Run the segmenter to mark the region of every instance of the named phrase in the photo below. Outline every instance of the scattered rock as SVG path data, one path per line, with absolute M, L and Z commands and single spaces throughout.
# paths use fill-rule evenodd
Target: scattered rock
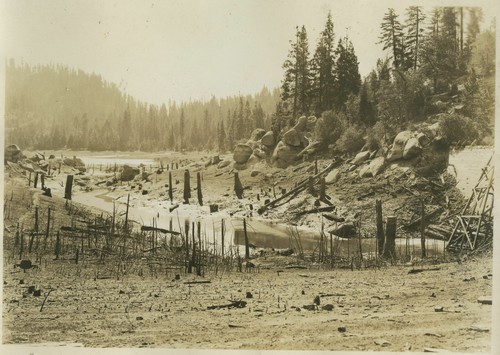
M 250 292 L 246 292 L 246 298 L 253 298 L 253 294 Z
M 385 347 L 386 346 L 391 345 L 391 343 L 386 340 L 382 339 L 378 340 L 375 340 L 375 344 L 381 346 Z
M 225 167 L 226 167 L 232 163 L 228 160 L 224 161 L 221 161 L 219 164 L 218 162 L 217 169 L 221 169 Z
M 266 131 L 264 129 L 260 128 L 256 128 L 252 133 L 250 139 L 250 140 L 255 141 L 259 141 L 266 133 Z
M 490 296 L 483 296 L 478 298 L 478 303 L 489 305 L 492 305 L 492 297 Z
M 344 333 L 342 332 L 346 332 L 346 327 L 344 326 L 340 326 L 339 328 L 338 326 L 338 331 Z
M 303 308 L 307 310 L 312 311 L 318 310 L 317 309 L 317 305 L 313 304 L 309 304 L 311 305 L 303 305 L 302 309 Z
M 430 143 L 430 139 L 423 133 L 418 133 L 416 138 L 421 146 L 423 147 L 428 145 Z
M 322 310 L 331 311 L 335 308 L 334 307 L 333 304 L 326 304 L 322 306 Z
M 330 172 L 329 172 L 325 178 L 325 183 L 328 185 L 333 184 L 338 181 L 338 180 L 340 177 L 340 173 L 339 169 L 334 169 Z
M 370 152 L 368 151 L 363 151 L 365 152 L 361 152 L 356 155 L 352 162 L 352 164 L 359 165 L 369 159 L 370 155 Z
M 255 177 L 260 174 L 260 172 L 256 170 L 252 170 L 250 174 L 251 177 Z

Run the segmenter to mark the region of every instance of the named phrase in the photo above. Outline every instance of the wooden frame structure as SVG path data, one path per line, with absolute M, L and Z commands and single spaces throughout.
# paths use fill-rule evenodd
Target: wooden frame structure
M 491 157 L 486 165 L 482 170 L 482 173 L 468 200 L 461 214 L 457 218 L 458 220 L 448 241 L 446 248 L 451 251 L 474 250 L 493 244 L 493 213 L 494 191 L 494 168 Z

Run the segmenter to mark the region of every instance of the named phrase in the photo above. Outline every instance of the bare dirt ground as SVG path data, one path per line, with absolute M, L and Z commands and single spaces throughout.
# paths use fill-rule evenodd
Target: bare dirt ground
M 10 344 L 57 342 L 80 343 L 87 347 L 153 347 L 186 348 L 263 349 L 422 351 L 431 347 L 459 351 L 488 352 L 490 348 L 491 306 L 478 303 L 478 297 L 491 294 L 491 263 L 489 258 L 478 258 L 461 264 L 451 263 L 423 267 L 425 271 L 411 274 L 409 267 L 391 267 L 374 270 L 298 270 L 273 267 L 246 273 L 231 272 L 218 277 L 208 275 L 204 278 L 183 277 L 176 281 L 172 272 L 167 275 L 126 276 L 118 281 L 115 277 L 99 279 L 95 277 L 100 268 L 92 264 L 76 265 L 68 261 L 50 262 L 44 267 L 24 272 L 4 264 L 3 326 L 4 342 Z M 208 306 L 227 305 L 232 300 L 244 300 L 247 306 L 241 308 L 207 310 Z M 303 305 L 312 305 L 316 295 L 321 296 L 318 310 L 305 310 Z M 39 298 L 27 292 L 29 285 L 43 290 Z M 191 280 L 210 280 L 211 283 L 185 284 Z M 334 307 L 331 311 L 321 308 L 330 304 Z M 42 311 L 43 300 L 50 291 Z M 254 298 L 246 298 L 249 291 Z
M 20 262 L 19 254 L 9 251 L 18 222 L 31 227 L 35 205 L 44 211 L 51 206 L 54 232 L 62 225 L 70 225 L 76 216 L 70 216 L 61 196 L 65 189 L 57 187 L 71 169 L 63 168 L 62 174 L 46 181 L 53 189 L 53 198 L 41 196 L 41 191 L 27 188 L 24 177 L 7 173 L 4 188 L 4 247 L 3 270 L 3 344 L 77 344 L 94 348 L 109 347 L 183 348 L 391 351 L 422 351 L 428 347 L 463 352 L 490 352 L 492 305 L 479 303 L 478 298 L 492 295 L 492 254 L 438 263 L 436 258 L 393 266 L 386 263 L 354 270 L 339 268 L 331 270 L 316 263 L 301 264 L 302 268 L 296 270 L 297 259 L 269 252 L 252 259 L 257 267 L 241 270 L 219 268 L 217 274 L 208 267 L 203 278 L 188 274 L 182 269 L 155 267 L 143 260 L 122 263 L 111 259 L 104 265 L 86 254 L 77 265 L 73 255 L 65 255 L 58 260 L 53 257 L 54 237 L 51 233 L 47 254 L 24 254 L 23 259 L 38 260 L 39 268 L 23 271 L 13 265 Z M 181 180 L 184 167 L 189 166 L 193 174 L 198 169 L 203 172 L 205 206 L 181 205 L 178 209 L 191 214 L 205 214 L 208 203 L 217 203 L 226 215 L 248 216 L 256 211 L 248 205 L 260 205 L 256 193 L 271 197 L 282 188 L 289 189 L 313 170 L 311 162 L 284 170 L 257 166 L 261 171 L 253 177 L 250 169 L 239 173 L 245 189 L 245 198 L 239 201 L 233 194 L 233 172 L 229 167 L 221 170 L 212 166 L 205 169 L 199 162 L 187 159 L 173 177 Z M 361 214 L 367 235 L 373 233 L 373 195 L 383 198 L 388 213 L 397 211 L 403 202 L 409 205 L 415 197 L 411 185 L 405 190 L 398 190 L 394 183 L 398 179 L 413 179 L 399 173 L 382 178 L 328 186 L 327 191 L 343 217 Z M 154 215 L 165 215 L 170 205 L 166 196 L 167 173 L 156 174 L 152 171 L 148 182 L 116 184 L 107 188 L 96 188 L 97 177 L 90 177 L 90 190 L 80 185 L 75 185 L 75 194 L 84 200 L 86 196 L 99 194 L 122 201 L 129 192 L 133 204 Z M 298 210 L 314 206 L 314 197 L 300 196 L 289 204 L 269 212 L 266 218 L 292 222 L 319 231 L 320 219 L 312 215 L 291 219 L 290 208 Z M 182 185 L 176 183 L 175 200 L 181 201 Z M 402 220 L 408 222 L 414 217 L 408 207 Z M 455 195 L 450 194 L 451 206 L 460 202 Z M 94 205 L 86 213 L 101 213 Z M 33 295 L 33 290 L 41 290 L 39 296 Z M 319 161 L 320 169 L 328 162 Z M 41 220 L 47 217 L 41 212 Z

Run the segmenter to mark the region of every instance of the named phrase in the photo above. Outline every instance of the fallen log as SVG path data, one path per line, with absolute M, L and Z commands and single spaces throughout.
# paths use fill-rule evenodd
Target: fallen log
M 322 216 L 331 221 L 340 222 L 345 222 L 345 218 L 331 213 L 326 213 Z
M 141 225 L 141 231 L 146 231 L 146 232 L 150 231 L 154 231 L 159 232 L 166 234 L 180 235 L 181 234 L 180 232 L 168 230 L 163 228 L 148 226 L 143 225 L 142 227 Z
M 429 213 L 424 216 L 424 222 L 429 220 L 429 219 L 433 217 L 437 214 L 442 211 L 442 207 L 438 207 L 433 210 L 433 211 Z M 422 217 L 419 217 L 414 221 L 404 226 L 405 229 L 410 229 L 416 226 L 419 226 L 422 220 Z
M 308 210 L 297 212 L 296 212 L 295 216 L 298 217 L 307 214 L 315 213 L 328 212 L 334 211 L 336 208 L 336 206 L 325 206 L 327 207 L 316 208 Z M 339 216 L 338 218 L 340 218 Z
M 244 308 L 248 302 L 239 300 L 240 301 L 231 301 L 231 303 L 230 304 L 220 305 L 207 306 L 208 311 L 209 310 L 225 308 Z
M 274 200 L 263 206 L 258 209 L 258 213 L 260 214 L 264 213 L 267 209 L 271 208 L 284 199 L 291 195 L 305 190 L 308 186 L 309 179 L 306 179 L 293 189 Z M 329 166 L 322 171 L 312 177 L 314 181 L 315 180 L 328 173 L 340 163 L 336 160 L 329 164 Z
M 194 280 L 192 281 L 187 281 L 183 283 L 185 284 L 207 284 L 212 282 L 209 280 Z

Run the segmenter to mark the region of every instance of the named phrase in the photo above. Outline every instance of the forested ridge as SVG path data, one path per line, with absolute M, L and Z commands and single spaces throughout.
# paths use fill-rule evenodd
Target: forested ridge
M 14 143 L 24 147 L 40 149 L 58 149 L 62 148 L 100 150 L 140 150 L 144 151 L 204 149 L 216 149 L 219 145 L 230 150 L 236 141 L 249 135 L 255 127 L 265 127 L 270 125 L 270 113 L 274 111 L 280 94 L 278 88 L 271 91 L 264 87 L 258 94 L 228 97 L 219 99 L 212 97 L 210 101 L 171 102 L 158 106 L 139 101 L 124 93 L 114 84 L 106 82 L 100 75 L 92 74 L 59 65 L 40 65 L 34 66 L 9 60 L 6 70 L 6 109 L 5 132 L 6 144 Z
M 58 65 L 30 65 L 9 60 L 6 64 L 5 142 L 38 149 L 140 150 L 144 151 L 210 149 L 222 152 L 231 150 L 238 141 L 247 139 L 255 128 L 272 129 L 277 137 L 286 129 L 293 126 L 301 115 L 315 115 L 318 119 L 315 129 L 315 138 L 325 146 L 333 145 L 341 152 L 353 152 L 368 141 L 374 145 L 389 139 L 400 130 L 419 123 L 433 116 L 440 115 L 450 143 L 469 142 L 492 136 L 494 119 L 495 30 L 494 23 L 481 30 L 482 12 L 480 8 L 438 7 L 429 10 L 419 6 L 412 6 L 401 16 L 389 8 L 380 22 L 379 42 L 387 56 L 374 63 L 374 70 L 364 78 L 360 77 L 356 51 L 348 35 L 336 36 L 333 13 L 325 14 L 325 24 L 314 47 L 309 45 L 307 29 L 303 26 L 297 26 L 295 37 L 291 39 L 289 53 L 283 64 L 283 80 L 280 88 L 265 89 L 256 94 L 182 103 L 169 102 L 159 106 L 138 101 L 122 92 L 116 85 L 105 81 L 100 76 Z

